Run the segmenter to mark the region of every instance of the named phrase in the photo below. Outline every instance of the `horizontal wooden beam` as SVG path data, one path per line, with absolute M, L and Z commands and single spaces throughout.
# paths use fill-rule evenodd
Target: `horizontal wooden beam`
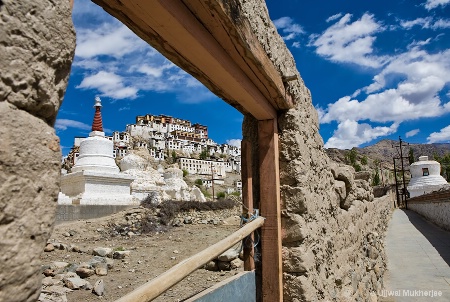
M 150 301 L 158 296 L 182 280 L 191 273 L 215 258 L 240 241 L 264 224 L 264 217 L 258 217 L 258 218 L 247 224 L 229 236 L 215 244 L 189 258 L 184 260 L 156 278 L 144 284 L 116 301 L 117 302 L 143 302 Z
M 271 104 L 278 110 L 288 109 L 293 107 L 292 96 L 286 91 L 282 76 L 277 70 L 252 30 L 250 22 L 248 18 L 242 14 L 239 0 L 219 0 L 215 1 L 193 0 L 182 0 L 189 9 L 202 23 L 223 48 L 257 87 Z
M 92 0 L 125 24 L 144 40 L 181 68 L 195 77 L 214 93 L 239 110 L 243 113 L 249 113 L 259 120 L 271 119 L 275 117 L 277 109 L 286 109 L 291 107 L 292 103 L 291 99 L 285 90 L 280 75 L 276 70 L 249 27 L 248 22 L 244 26 L 232 23 L 233 11 L 221 1 L 177 0 Z

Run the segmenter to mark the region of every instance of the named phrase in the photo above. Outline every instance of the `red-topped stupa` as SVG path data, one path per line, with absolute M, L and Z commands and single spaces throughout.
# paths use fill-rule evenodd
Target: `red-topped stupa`
M 95 103 L 94 107 L 95 109 L 95 113 L 93 122 L 92 127 L 92 131 L 104 132 L 103 131 L 102 119 L 101 112 L 101 107 L 102 107 L 100 98 L 98 97 L 99 96 L 95 97 Z
M 88 138 L 85 139 L 80 143 L 79 156 L 76 164 L 72 167 L 71 172 L 62 177 L 61 182 L 61 197 L 58 202 L 65 204 L 75 204 L 107 205 L 132 204 L 135 202 L 130 193 L 130 185 L 134 178 L 130 176 L 119 173 L 119 169 L 115 162 L 113 155 L 113 142 L 105 137 L 103 130 L 101 111 L 101 101 L 99 97 L 95 97 L 95 113 L 92 128 Z
M 105 137 L 105 133 L 103 132 L 102 119 L 100 110 L 102 106 L 100 98 L 96 96 L 94 105 L 95 111 L 92 127 L 92 131 L 87 139 L 83 140 L 80 144 L 80 150 L 79 157 L 75 165 L 72 169 L 73 172 L 88 170 L 111 173 L 118 173 L 119 169 L 115 162 L 113 155 L 113 142 L 106 138 Z

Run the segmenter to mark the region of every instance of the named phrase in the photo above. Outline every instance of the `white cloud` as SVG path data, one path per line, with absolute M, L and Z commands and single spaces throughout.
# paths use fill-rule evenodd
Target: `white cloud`
M 95 74 L 85 77 L 80 84 L 75 88 L 91 89 L 95 89 L 101 92 L 102 96 L 106 96 L 115 99 L 121 99 L 128 98 L 133 99 L 137 97 L 138 89 L 132 86 L 126 86 L 124 79 L 120 76 L 110 72 L 101 71 Z
M 305 32 L 302 26 L 296 23 L 295 23 L 293 19 L 289 17 L 282 17 L 280 18 L 273 21 L 273 22 L 276 27 L 279 31 L 281 31 L 283 39 L 287 41 L 290 40 L 294 39 L 300 35 L 304 34 Z
M 77 32 L 77 45 L 75 59 L 73 63 L 72 74 L 79 74 L 83 78 L 76 88 L 96 91 L 93 93 L 116 99 L 136 99 L 141 91 L 171 92 L 176 94 L 178 100 L 191 103 L 199 103 L 216 99 L 214 95 L 200 83 L 191 76 L 179 68 L 142 40 L 126 27 L 89 1 L 81 0 L 77 5 L 77 9 L 74 15 L 74 22 Z
M 240 149 L 242 140 L 240 139 L 228 139 L 230 140 L 226 140 L 226 144 L 237 147 L 239 147 Z
M 362 100 L 356 100 L 357 94 L 342 97 L 334 103 L 330 103 L 326 108 L 319 108 L 319 118 L 321 123 L 338 122 L 338 128 L 326 145 L 331 146 L 358 145 L 375 136 L 366 134 L 359 139 L 355 133 L 361 133 L 361 126 L 367 131 L 368 124 L 364 127 L 357 122 L 366 122 L 391 123 L 397 125 L 404 121 L 421 119 L 427 117 L 438 117 L 450 112 L 450 102 L 441 100 L 440 95 L 450 82 L 450 49 L 432 54 L 422 50 L 416 45 L 404 53 L 392 58 L 382 71 L 375 76 L 372 84 L 362 89 L 365 93 Z M 374 133 L 380 136 L 384 133 L 392 133 L 396 128 L 376 127 L 369 129 L 368 133 Z
M 345 120 L 339 124 L 337 130 L 335 130 L 332 137 L 325 143 L 325 148 L 330 148 L 349 149 L 353 147 L 356 147 L 364 143 L 369 142 L 376 138 L 388 135 L 397 132 L 398 124 L 394 123 L 388 127 L 379 126 L 377 127 L 373 127 L 366 123 L 359 124 L 358 122 L 350 120 Z
M 412 27 L 418 26 L 422 28 L 423 29 L 430 29 L 434 30 L 450 28 L 450 20 L 448 19 L 440 19 L 434 20 L 433 17 L 428 17 L 424 18 L 416 18 L 418 19 L 408 21 L 404 20 L 400 21 L 400 26 L 403 28 L 408 30 L 414 28 Z
M 415 26 L 419 26 L 423 28 L 430 28 L 432 23 L 432 17 L 428 17 L 424 18 L 418 18 L 414 20 L 408 21 L 401 21 L 399 25 L 405 29 L 410 29 L 414 27 Z
M 427 10 L 431 10 L 438 7 L 439 6 L 445 6 L 450 3 L 450 0 L 427 0 L 426 4 L 425 2 L 425 7 Z
M 412 137 L 416 135 L 420 132 L 420 129 L 416 129 L 406 132 L 405 137 L 406 135 L 406 138 Z
M 88 125 L 84 123 L 78 121 L 67 119 L 57 119 L 55 123 L 55 127 L 57 130 L 61 130 L 63 131 L 68 129 L 66 128 L 73 128 L 83 130 L 91 130 L 91 125 Z
M 450 28 L 450 20 L 448 19 L 438 19 L 437 22 L 436 20 L 432 26 L 432 28 L 436 30 L 437 29 L 445 29 Z
M 347 63 L 352 63 L 368 67 L 381 67 L 388 58 L 374 55 L 373 44 L 376 38 L 374 34 L 384 31 L 382 24 L 375 21 L 373 15 L 365 13 L 360 19 L 350 23 L 352 15 L 348 14 L 344 15 L 339 21 L 332 25 L 319 36 L 315 35 L 310 35 L 310 46 L 316 47 L 316 53 L 334 62 Z
M 326 19 L 327 24 L 328 23 L 335 20 L 340 18 L 341 16 L 342 18 L 342 13 L 338 13 L 338 14 L 333 15 Z
M 106 23 L 98 28 L 93 29 L 89 28 L 84 28 L 77 30 L 77 45 L 75 55 L 82 58 L 92 58 L 98 56 L 110 56 L 118 58 L 122 57 L 127 54 L 134 52 L 145 47 L 145 42 L 139 38 L 129 29 L 125 25 L 114 26 L 114 24 Z
M 450 142 L 450 125 L 446 127 L 441 129 L 439 132 L 435 132 L 431 133 L 427 139 L 428 143 L 445 142 Z

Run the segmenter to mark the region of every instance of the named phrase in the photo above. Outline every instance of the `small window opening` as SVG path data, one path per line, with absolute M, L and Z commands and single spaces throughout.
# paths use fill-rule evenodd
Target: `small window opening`
M 422 168 L 423 176 L 429 176 L 429 172 L 428 168 Z

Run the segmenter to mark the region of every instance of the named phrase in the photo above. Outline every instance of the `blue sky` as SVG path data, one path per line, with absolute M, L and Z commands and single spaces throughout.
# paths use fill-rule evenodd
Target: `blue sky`
M 396 1 L 379 1 L 333 0 L 326 1 L 268 0 L 269 14 L 296 60 L 298 70 L 312 94 L 312 101 L 319 113 L 321 134 L 326 147 L 348 148 L 369 145 L 386 138 L 395 139 L 399 136 L 412 143 L 450 142 L 450 0 Z M 137 37 L 123 25 L 94 4 L 85 0 L 75 0 L 73 18 L 77 34 L 77 47 L 68 88 L 55 126 L 60 137 L 64 155 L 68 153 L 75 136 L 88 136 L 94 113 L 92 106 L 96 95 L 101 97 L 104 105 L 102 109 L 103 122 L 107 135 L 116 130 L 124 132 L 126 124 L 134 123 L 136 115 L 150 114 L 165 114 L 186 119 L 209 126 L 210 137 L 219 143 L 240 142 L 242 115 L 210 92 L 197 81 L 169 61 Z

